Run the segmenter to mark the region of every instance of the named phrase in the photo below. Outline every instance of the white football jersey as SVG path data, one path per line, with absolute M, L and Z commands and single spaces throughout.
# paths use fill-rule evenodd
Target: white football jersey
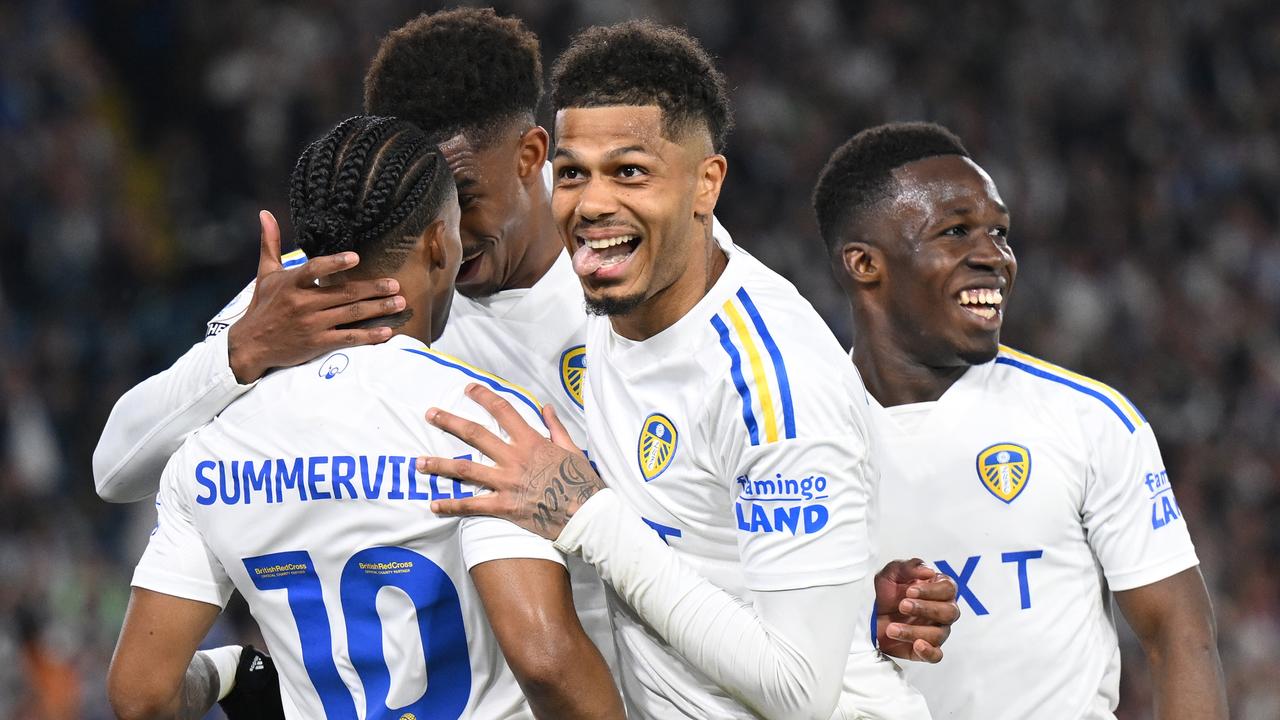
M 850 605 L 860 629 L 850 653 L 845 685 L 866 689 L 889 677 L 893 688 L 903 688 L 892 664 L 874 651 L 870 634 L 872 587 L 870 566 L 876 475 L 869 456 L 862 385 L 856 372 L 820 317 L 792 285 L 732 244 L 722 243 L 730 261 L 709 294 L 674 325 L 641 343 L 614 334 L 607 317 L 588 317 L 587 346 L 590 360 L 585 401 L 589 443 L 604 480 L 702 577 L 748 602 L 759 592 L 859 582 L 866 602 Z M 632 718 L 752 718 L 752 713 L 662 641 L 632 609 L 610 598 L 627 706 Z
M 1197 559 L 1150 426 L 1129 401 L 1105 385 L 1003 346 L 995 361 L 970 368 L 938 401 L 876 409 L 882 467 L 880 552 L 883 559 L 918 556 L 957 579 L 962 614 L 945 645 L 946 658 L 937 665 L 910 663 L 903 667 L 912 683 L 923 692 L 935 717 L 992 720 L 1033 718 L 1112 718 L 1118 698 L 1120 660 L 1109 592 L 1141 587 L 1197 565 Z
M 455 293 L 446 330 L 433 347 L 499 373 L 554 407 L 559 419 L 579 446 L 586 448 L 582 392 L 587 360 L 584 343 L 586 316 L 582 289 L 567 253 L 561 253 L 550 269 L 531 288 L 503 290 L 485 298 L 471 299 Z M 603 585 L 595 569 L 576 556 L 568 557 L 575 607 L 585 631 L 613 669 L 617 665 Z
M 561 253 L 550 269 L 531 288 L 503 290 L 485 298 L 473 299 L 455 293 L 444 334 L 433 344 L 434 348 L 496 373 L 554 407 L 558 417 L 580 447 L 587 448 L 582 406 L 582 386 L 586 363 L 584 340 L 586 316 L 582 289 L 567 253 Z M 603 586 L 596 571 L 578 557 L 568 557 L 575 607 L 585 631 L 613 668 L 616 661 Z M 250 284 L 207 324 L 207 336 L 220 334 L 243 315 L 252 297 L 254 284 Z M 293 267 L 307 261 L 302 251 L 293 251 L 282 256 L 284 267 Z
M 439 518 L 429 511 L 431 499 L 469 497 L 475 490 L 454 480 L 415 473 L 415 457 L 425 454 L 457 458 L 475 451 L 424 421 L 425 409 L 439 406 L 501 432 L 485 412 L 462 394 L 467 383 L 481 382 L 509 399 L 531 423 L 537 423 L 537 401 L 507 383 L 399 334 L 383 345 L 350 348 L 297 367 L 271 373 L 186 441 L 165 468 L 157 501 L 159 520 L 133 578 L 134 586 L 221 606 L 236 588 L 247 601 L 277 664 L 286 705 L 295 718 L 529 717 L 527 704 L 496 642 L 468 570 L 479 563 L 503 558 L 535 558 L 564 562 L 549 542 L 495 518 Z
M 571 257 L 562 252 L 551 267 L 531 288 L 503 290 L 484 298 L 472 299 L 455 293 L 445 333 L 432 345 L 437 349 L 498 373 L 525 388 L 542 401 L 552 405 L 568 431 L 581 445 L 584 441 L 582 385 L 586 364 L 584 339 L 586 318 L 582 287 L 572 268 Z

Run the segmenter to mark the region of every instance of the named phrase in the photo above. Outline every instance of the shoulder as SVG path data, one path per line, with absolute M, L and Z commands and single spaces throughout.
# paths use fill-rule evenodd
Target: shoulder
M 854 418 L 853 401 L 862 388 L 851 361 L 813 307 L 787 282 L 770 271 L 750 273 L 713 314 L 709 322 L 715 341 L 706 355 L 710 371 L 732 390 L 726 393 L 731 403 L 738 403 L 752 443 L 829 433 Z
M 1132 402 L 1109 385 L 1009 347 L 1001 345 L 993 370 L 1002 381 L 1023 385 L 1027 391 L 1020 395 L 1035 402 L 1064 408 L 1082 420 L 1132 434 L 1147 425 L 1147 420 Z
M 430 374 L 441 383 L 461 392 L 469 384 L 476 383 L 486 387 L 505 399 L 527 417 L 540 418 L 541 404 L 534 395 L 523 387 L 453 356 L 419 343 L 405 342 L 396 348 L 400 354 L 396 356 L 397 364 L 405 369 L 408 374 L 415 375 L 422 373 Z M 467 402 L 467 407 L 474 407 L 474 403 Z

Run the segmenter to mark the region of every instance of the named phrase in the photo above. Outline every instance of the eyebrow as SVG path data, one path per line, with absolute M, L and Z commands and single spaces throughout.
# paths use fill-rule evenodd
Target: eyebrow
M 643 145 L 630 145 L 611 150 L 606 153 L 604 157 L 605 160 L 611 160 L 628 153 L 637 152 L 652 156 L 657 156 L 653 152 Z M 573 151 L 562 148 L 557 148 L 554 154 L 554 158 L 563 158 L 573 160 L 578 157 Z
M 972 214 L 975 209 L 971 206 L 965 205 L 950 209 L 942 213 L 942 217 L 961 216 Z M 1002 202 L 996 202 L 994 207 L 1002 214 L 1009 215 L 1008 209 Z
M 617 157 L 628 153 L 637 152 L 649 155 L 654 155 L 649 149 L 642 145 L 632 145 L 619 148 L 606 152 L 605 159 L 613 159 Z
M 456 182 L 456 190 L 460 192 L 466 190 L 470 189 L 478 184 L 474 178 L 467 177 Z

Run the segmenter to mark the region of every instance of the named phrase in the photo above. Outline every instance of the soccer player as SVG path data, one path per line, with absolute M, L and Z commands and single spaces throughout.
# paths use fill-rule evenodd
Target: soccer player
M 441 143 L 458 186 L 464 259 L 449 325 L 435 347 L 508 377 L 554 407 L 578 447 L 588 446 L 582 413 L 586 326 L 582 289 L 551 216 L 547 133 L 534 119 L 542 91 L 542 68 L 538 40 L 518 19 L 498 17 L 492 10 L 463 8 L 420 16 L 385 37 L 365 79 L 366 111 L 409 119 Z M 299 318 L 289 310 L 396 283 L 393 277 L 370 281 L 342 280 L 315 289 L 315 280 L 345 267 L 347 253 L 309 261 L 301 251 L 288 254 L 280 268 L 278 227 L 265 215 L 258 278 L 209 324 L 209 336 L 172 367 L 126 393 L 115 406 L 94 455 L 94 473 L 100 495 L 118 503 L 153 494 L 161 468 L 185 437 L 251 388 L 259 366 L 287 366 L 305 359 L 293 348 L 297 325 L 321 327 L 335 311 L 326 309 Z M 880 605 L 878 628 L 881 649 L 903 658 L 938 661 L 954 610 L 954 584 L 918 564 L 894 561 L 878 577 Z M 576 556 L 568 559 L 578 609 L 587 631 L 610 660 L 612 636 L 598 582 Z M 236 365 L 237 357 L 253 358 L 255 370 L 246 377 Z M 347 309 L 353 322 L 364 320 L 358 304 Z M 402 307 L 391 297 L 383 310 Z M 252 332 L 234 333 L 247 325 Z
M 234 587 L 245 596 L 273 652 L 289 718 L 525 717 L 530 702 L 540 717 L 622 717 L 621 702 L 606 665 L 577 622 L 563 563 L 551 544 L 505 521 L 465 522 L 433 516 L 426 507 L 431 499 L 468 496 L 472 490 L 457 482 L 415 472 L 411 452 L 425 444 L 448 456 L 471 456 L 467 447 L 420 421 L 422 403 L 440 403 L 479 416 L 461 389 L 476 380 L 514 399 L 531 419 L 539 417 L 536 403 L 523 391 L 427 347 L 444 330 L 461 255 L 455 190 L 447 164 L 424 133 L 405 121 L 361 115 L 344 122 L 305 151 L 292 176 L 289 202 L 302 249 L 317 255 L 356 251 L 365 259 L 357 272 L 395 277 L 408 303 L 388 321 L 399 333 L 383 345 L 353 348 L 269 376 L 186 441 L 165 468 L 158 500 L 159 523 L 134 576 L 134 592 L 110 672 L 110 699 L 119 717 L 199 717 L 217 691 L 209 681 L 197 695 L 182 673 Z
M 1112 596 L 1140 639 L 1150 664 L 1159 718 L 1226 718 L 1225 695 L 1210 600 L 1150 424 L 1126 398 L 1103 384 L 999 344 L 1000 329 L 1018 267 L 1009 238 L 1010 216 L 993 181 L 949 131 L 932 124 L 883 125 L 859 133 L 833 153 L 815 189 L 814 206 L 831 261 L 852 306 L 857 339 L 851 352 L 879 416 L 884 477 L 881 487 L 881 554 L 919 553 L 956 579 L 967 615 L 950 637 L 947 662 L 934 666 L 908 665 L 906 671 L 938 717 L 990 720 L 1031 718 L 1112 718 L 1118 700 L 1119 660 Z
M 924 703 L 873 645 L 872 526 L 876 479 L 857 374 L 815 311 L 788 282 L 712 231 L 712 216 L 728 166 L 721 152 L 731 119 L 723 79 L 697 41 L 677 30 L 635 21 L 579 33 L 553 70 L 556 141 L 553 212 L 592 313 L 587 331 L 586 419 L 591 456 L 608 482 L 608 489 L 552 417 L 554 446 L 531 429 L 506 401 L 475 386 L 467 391 L 500 420 L 511 441 L 438 407 L 427 418 L 495 459 L 496 468 L 439 456 L 421 459 L 419 471 L 469 479 L 495 489 L 489 496 L 432 502 L 440 513 L 490 513 L 512 519 L 594 564 L 617 598 L 610 604 L 631 718 L 721 717 L 826 718 L 838 711 L 849 717 L 927 718 Z
M 365 112 L 407 118 L 440 143 L 456 182 L 462 213 L 460 223 L 463 256 L 450 323 L 433 347 L 509 378 L 555 408 L 580 444 L 586 442 L 581 420 L 581 385 L 584 369 L 582 292 L 551 218 L 547 131 L 536 123 L 535 114 L 543 92 L 541 54 L 537 37 L 517 19 L 497 16 L 492 9 L 461 8 L 420 15 L 384 37 L 365 77 Z M 285 255 L 281 270 L 278 229 L 269 215 L 265 217 L 258 278 L 208 323 L 208 336 L 173 367 L 125 394 L 114 408 L 95 453 L 94 470 L 100 496 L 113 501 L 132 501 L 154 493 L 159 473 L 184 436 L 204 424 L 231 401 L 250 390 L 263 365 L 287 366 L 308 358 L 288 353 L 288 335 L 335 312 L 360 325 L 368 305 L 351 305 L 347 311 L 324 310 L 301 320 L 286 314 L 289 300 L 276 297 L 275 287 L 321 302 L 380 283 L 394 288 L 395 279 L 349 280 L 315 289 L 315 278 L 329 276 L 342 254 L 310 261 L 299 251 Z M 576 607 L 590 635 L 610 662 L 615 657 L 602 586 L 594 571 L 578 558 L 569 559 Z M 340 332 L 361 333 L 350 340 L 382 341 L 369 327 L 344 327 Z M 256 358 L 254 371 L 246 373 L 236 366 L 238 357 Z M 393 297 L 380 308 L 391 312 L 403 306 Z M 234 335 L 247 324 L 251 331 Z

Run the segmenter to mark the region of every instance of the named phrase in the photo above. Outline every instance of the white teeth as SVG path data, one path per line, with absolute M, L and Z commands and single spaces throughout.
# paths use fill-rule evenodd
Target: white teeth
M 979 308 L 970 309 L 970 311 L 986 319 L 991 319 L 995 317 L 997 312 L 995 308 L 991 307 L 977 307 Z
M 1003 302 L 1002 291 L 999 289 L 980 288 L 971 290 L 962 290 L 959 295 L 959 304 L 964 305 L 1000 306 Z
M 625 235 L 623 236 L 594 240 L 586 240 L 586 245 L 595 250 L 600 250 L 629 242 L 635 239 L 635 235 Z

